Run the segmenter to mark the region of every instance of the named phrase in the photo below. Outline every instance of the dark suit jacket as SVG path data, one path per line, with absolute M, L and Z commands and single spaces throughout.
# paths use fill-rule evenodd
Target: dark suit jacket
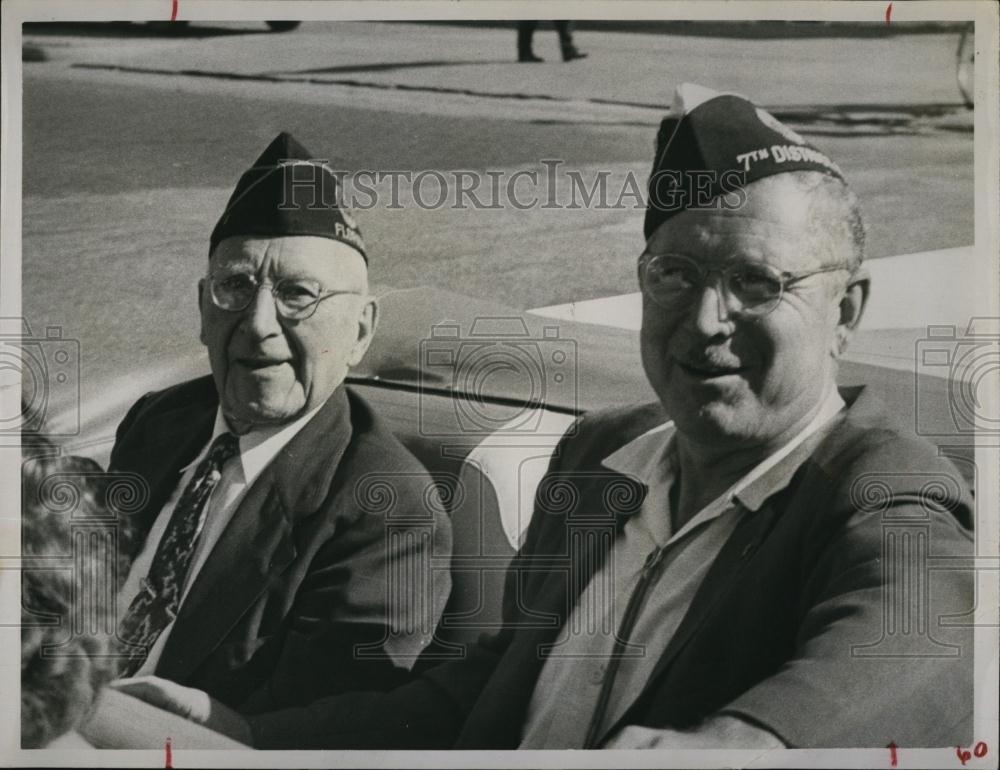
M 787 487 L 769 497 L 755 514 L 745 514 L 713 563 L 682 622 L 633 707 L 602 740 L 622 726 L 688 727 L 711 715 L 728 712 L 770 729 L 792 747 L 859 747 L 965 745 L 971 738 L 972 680 L 971 615 L 973 574 L 962 557 L 972 556 L 971 505 L 961 474 L 926 442 L 893 425 L 870 393 L 844 392 L 850 410 L 798 470 Z M 602 458 L 665 419 L 658 405 L 586 415 L 562 443 L 538 492 L 536 509 L 524 543 L 507 573 L 503 631 L 481 641 L 465 660 L 443 665 L 389 694 L 352 694 L 250 719 L 256 745 L 263 747 L 396 747 L 517 748 L 528 706 L 546 654 L 586 584 L 602 563 L 626 518 L 640 508 L 647 489 L 639 482 L 604 468 Z
M 390 688 L 405 679 L 416 655 L 431 635 L 451 589 L 448 571 L 430 569 L 431 553 L 447 558 L 451 545 L 450 522 L 430 486 L 433 482 L 421 464 L 383 427 L 360 398 L 342 386 L 278 454 L 247 491 L 182 604 L 156 669 L 156 675 L 204 690 L 225 703 L 246 712 L 284 707 L 345 690 Z M 196 457 L 211 435 L 219 398 L 210 376 L 145 396 L 134 405 L 120 425 L 111 459 L 111 470 L 136 472 L 148 482 L 149 496 L 135 523 L 143 538 L 180 479 L 181 470 Z

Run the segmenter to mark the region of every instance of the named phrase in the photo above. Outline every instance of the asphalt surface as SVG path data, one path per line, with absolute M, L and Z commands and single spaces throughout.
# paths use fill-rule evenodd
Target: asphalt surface
M 199 357 L 194 287 L 204 268 L 208 235 L 240 173 L 279 130 L 288 130 L 339 170 L 477 172 L 544 171 L 542 160 L 557 160 L 589 181 L 607 172 L 613 200 L 630 173 L 645 182 L 656 128 L 677 82 L 692 80 L 756 97 L 839 162 L 866 206 L 872 258 L 972 243 L 972 114 L 962 109 L 954 78 L 955 33 L 871 38 L 737 40 L 707 37 L 581 32 L 577 41 L 592 57 L 566 66 L 554 60 L 554 33 L 540 29 L 537 48 L 551 61 L 527 67 L 512 62 L 512 30 L 439 28 L 405 25 L 306 23 L 296 32 L 269 35 L 254 25 L 214 25 L 211 32 L 164 38 L 143 27 L 105 27 L 26 34 L 26 42 L 45 50 L 48 61 L 24 63 L 23 312 L 33 330 L 56 324 L 80 344 L 82 398 L 97 398 L 108 388 L 156 376 L 171 362 Z M 423 210 L 405 188 L 395 209 L 380 205 L 357 213 L 373 256 L 373 276 L 379 289 L 430 285 L 523 309 L 634 291 L 634 259 L 641 246 L 642 210 L 633 206 Z M 565 183 L 554 199 L 569 202 Z

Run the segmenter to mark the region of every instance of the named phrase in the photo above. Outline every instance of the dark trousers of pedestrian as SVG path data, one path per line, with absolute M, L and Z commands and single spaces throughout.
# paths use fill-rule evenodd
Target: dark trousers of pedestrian
M 533 51 L 533 35 L 540 22 L 531 20 L 523 20 L 518 22 L 518 55 L 521 60 L 536 58 Z M 580 58 L 579 53 L 573 43 L 571 21 L 552 21 L 558 35 L 563 59 L 568 61 L 573 58 Z

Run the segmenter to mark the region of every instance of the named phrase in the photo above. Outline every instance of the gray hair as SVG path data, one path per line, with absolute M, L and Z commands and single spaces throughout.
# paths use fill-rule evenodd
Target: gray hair
M 842 238 L 850 242 L 852 255 L 847 265 L 852 271 L 860 268 L 865 256 L 866 230 L 857 196 L 843 180 L 817 171 L 798 171 L 785 175 L 806 198 L 809 202 L 809 219 L 818 232 L 823 230 L 836 240 Z

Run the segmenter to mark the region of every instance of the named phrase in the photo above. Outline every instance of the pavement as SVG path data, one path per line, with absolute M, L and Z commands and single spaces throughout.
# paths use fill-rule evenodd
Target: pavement
M 434 94 L 433 100 L 404 99 L 405 108 L 438 112 L 459 106 L 494 115 L 499 101 L 512 100 L 503 117 L 531 121 L 540 112 L 570 120 L 589 110 L 597 121 L 632 119 L 653 122 L 669 107 L 674 85 L 684 80 L 752 96 L 757 102 L 782 112 L 852 112 L 873 114 L 935 112 L 960 103 L 955 81 L 956 33 L 901 35 L 888 38 L 810 37 L 781 40 L 578 31 L 577 44 L 591 56 L 566 65 L 559 60 L 555 34 L 543 28 L 536 32 L 536 52 L 548 58 L 543 64 L 526 65 L 515 62 L 515 30 L 355 22 L 306 22 L 294 33 L 270 34 L 246 23 L 229 22 L 197 27 L 182 36 L 153 35 L 139 24 L 134 30 L 119 29 L 113 48 L 97 27 L 91 36 L 25 33 L 25 43 L 43 49 L 51 59 L 76 67 L 240 81 L 325 86 L 323 93 L 343 94 L 329 89 L 354 89 L 351 98 L 365 99 L 365 91 L 399 91 L 406 95 Z M 858 60 L 867 65 L 863 84 L 848 74 Z M 393 100 L 380 92 L 380 103 Z

